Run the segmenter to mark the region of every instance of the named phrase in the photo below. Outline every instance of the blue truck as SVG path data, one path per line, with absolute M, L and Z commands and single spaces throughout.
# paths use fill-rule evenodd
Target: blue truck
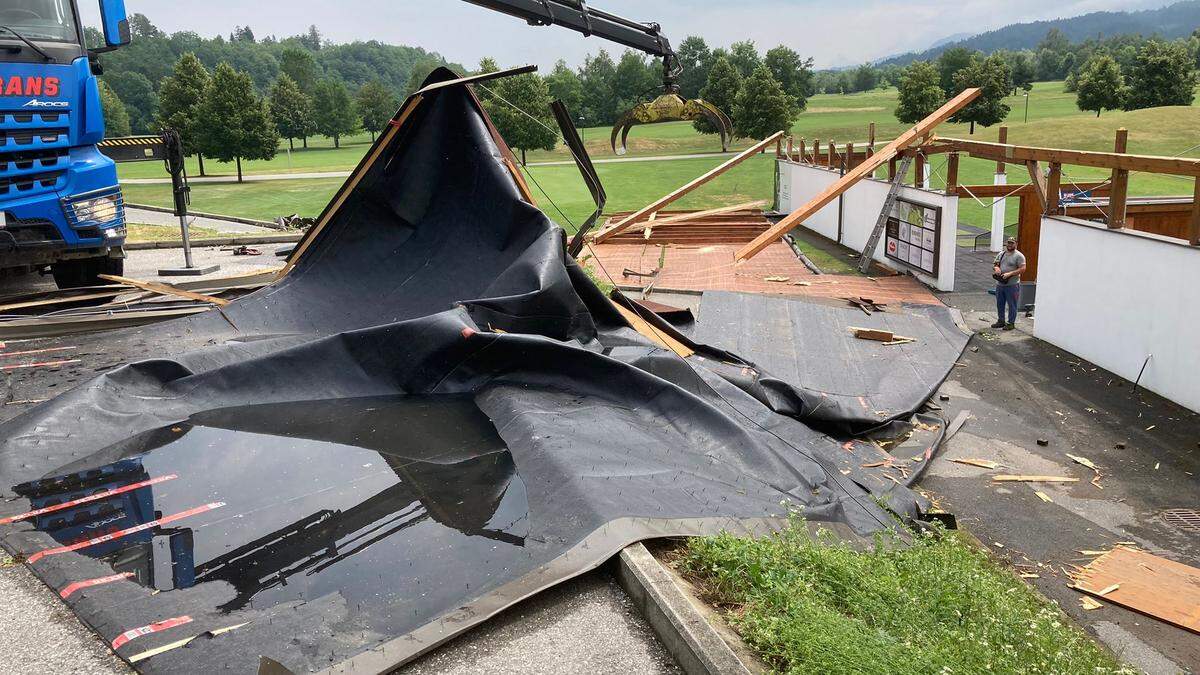
M 0 274 L 13 271 L 43 271 L 48 267 L 60 289 L 97 284 L 97 275 L 122 273 L 126 232 L 124 207 L 114 162 L 96 149 L 106 132 L 96 76 L 100 71 L 96 55 L 129 43 L 130 33 L 123 0 L 99 0 L 105 46 L 87 47 L 76 0 L 3 0 L 0 4 Z

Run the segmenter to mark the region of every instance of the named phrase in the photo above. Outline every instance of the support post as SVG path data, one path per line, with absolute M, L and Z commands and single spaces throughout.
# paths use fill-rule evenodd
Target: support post
M 1187 236 L 1189 243 L 1193 246 L 1200 246 L 1200 176 L 1194 180 L 1194 189 L 1193 206 Z
M 806 160 L 805 153 L 805 139 L 801 138 L 798 142 L 797 148 L 796 161 L 803 164 Z
M 1007 199 L 998 199 L 992 204 L 991 223 L 990 250 L 995 253 L 1004 249 L 1005 230 L 1007 214 Z M 994 185 L 1007 185 L 1006 164 L 1002 161 L 997 161 L 994 177 Z M 1008 126 L 1000 126 L 998 133 L 999 143 L 1006 144 L 1008 139 Z
M 812 156 L 812 164 L 816 166 L 820 164 L 819 159 L 821 151 L 821 143 L 819 139 L 814 139 L 813 145 Z
M 845 147 L 845 160 L 843 164 L 843 176 L 845 171 L 853 168 L 854 164 L 854 145 L 852 142 L 848 142 Z
M 1046 213 L 1049 215 L 1055 215 L 1060 214 L 1062 169 L 1061 163 L 1051 162 L 1049 165 L 1049 172 L 1046 179 L 1046 192 L 1047 206 Z
M 827 148 L 827 166 L 832 169 L 837 167 L 836 160 L 836 144 L 834 140 L 830 138 Z
M 895 157 L 894 157 L 888 161 L 888 181 L 893 183 L 896 179 L 897 165 L 897 161 Z
M 914 178 L 913 186 L 919 188 L 925 188 L 926 166 L 926 159 L 924 155 L 918 151 L 916 151 Z
M 868 158 L 874 155 L 875 151 L 876 135 L 876 124 L 872 121 L 869 125 L 868 134 L 868 139 L 867 156 Z
M 793 156 L 794 146 L 794 142 L 793 138 L 789 136 L 787 140 L 786 157 L 790 162 Z
M 1043 214 L 1048 212 L 1049 198 L 1047 192 L 1047 182 L 1046 177 L 1042 172 L 1040 163 L 1035 161 L 1026 161 L 1026 165 L 1033 189 Z
M 1109 204 L 1108 225 L 1109 229 L 1120 229 L 1125 228 L 1128 187 L 1128 171 L 1123 169 L 1115 169 L 1112 174 L 1111 182 L 1112 188 Z M 1124 127 L 1117 129 L 1114 149 L 1115 153 L 1123 154 L 1127 152 L 1128 132 Z
M 957 194 L 959 165 L 959 155 L 956 151 L 948 155 L 947 160 L 947 169 L 945 190 L 947 195 L 952 195 Z

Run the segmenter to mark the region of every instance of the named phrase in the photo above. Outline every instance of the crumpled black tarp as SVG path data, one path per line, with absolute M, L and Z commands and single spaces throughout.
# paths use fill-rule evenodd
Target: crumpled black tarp
M 379 157 L 284 279 L 221 310 L 150 327 L 97 336 L 110 359 L 137 353 L 155 356 L 111 370 L 0 426 L 0 472 L 7 516 L 76 499 L 94 500 L 0 527 L 4 547 L 29 557 L 106 532 L 122 533 L 113 540 L 38 558 L 30 567 L 54 590 L 121 572 L 128 576 L 71 591 L 65 602 L 108 642 L 127 631 L 174 619 L 118 645 L 125 659 L 199 635 L 198 639 L 136 662 L 142 672 L 254 671 L 263 655 L 296 672 L 322 670 L 386 671 L 551 584 L 593 568 L 633 541 L 659 536 L 769 531 L 791 510 L 863 535 L 890 526 L 892 515 L 877 505 L 858 466 L 843 469 L 846 438 L 778 413 L 724 370 L 754 371 L 714 349 L 684 360 L 634 332 L 564 251 L 564 232 L 523 199 L 476 99 L 464 85 L 427 91 L 393 137 L 384 137 Z M 903 517 L 915 516 L 920 497 L 892 483 L 883 497 Z M 904 417 L 931 392 L 914 390 Z

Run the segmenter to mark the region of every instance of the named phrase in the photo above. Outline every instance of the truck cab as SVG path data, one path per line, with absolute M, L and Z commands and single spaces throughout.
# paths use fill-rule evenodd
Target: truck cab
M 95 145 L 104 138 L 105 128 L 98 88 L 96 54 L 122 46 L 131 40 L 123 0 L 101 0 L 100 6 L 106 45 L 89 51 L 75 0 L 4 0 L 0 5 L 0 273 L 13 270 L 44 271 L 48 266 L 61 289 L 96 284 L 98 275 L 122 273 L 126 232 L 125 211 L 114 162 L 99 152 Z

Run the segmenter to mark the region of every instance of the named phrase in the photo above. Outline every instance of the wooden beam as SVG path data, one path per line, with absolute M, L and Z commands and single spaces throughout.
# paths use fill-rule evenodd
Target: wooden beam
M 1121 229 L 1125 227 L 1126 221 L 1126 210 L 1128 194 L 1128 170 L 1120 168 L 1115 168 L 1111 176 L 1112 192 L 1109 203 L 1108 224 L 1109 229 Z M 1127 152 L 1128 142 L 1128 130 L 1122 127 L 1117 130 L 1114 146 L 1114 153 L 1123 154 Z
M 848 142 L 845 147 L 845 166 L 847 170 L 853 168 L 855 159 L 854 154 L 854 145 L 852 142 Z
M 868 158 L 875 154 L 876 136 L 876 124 L 872 121 L 869 125 L 868 134 L 868 141 L 867 154 Z
M 924 188 L 924 174 L 926 159 L 924 155 L 920 153 L 916 154 L 914 166 L 914 178 L 913 185 L 917 188 Z
M 1048 208 L 1047 182 L 1046 177 L 1042 172 L 1039 162 L 1033 161 L 1026 161 L 1026 165 L 1030 178 L 1033 191 L 1041 207 L 1042 213 L 1046 213 Z
M 638 223 L 641 224 L 652 224 L 657 227 L 659 226 L 681 222 L 709 216 L 724 214 L 737 211 L 764 207 L 767 203 L 766 199 L 756 201 L 695 212 L 677 214 L 669 217 L 655 218 L 652 222 Z
M 592 241 L 600 243 L 632 226 L 636 222 L 650 213 L 655 212 L 685 196 L 697 188 L 709 182 L 725 173 L 774 143 L 783 136 L 784 132 L 779 131 L 727 161 L 665 196 L 635 212 L 609 228 L 596 234 Z
M 1049 166 L 1049 172 L 1046 179 L 1045 192 L 1048 205 L 1046 212 L 1047 214 L 1056 215 L 1060 212 L 1062 172 L 1061 164 L 1052 162 Z
M 1193 177 L 1200 176 L 1200 159 L 1154 156 L 1009 145 L 989 142 L 938 137 L 934 146 L 925 148 L 925 153 L 960 151 L 975 157 L 1010 163 L 1023 164 L 1027 161 L 1056 162 L 1061 164 L 1090 167 Z
M 948 194 L 955 194 L 958 186 L 959 160 L 959 153 L 950 153 L 947 158 L 947 171 L 945 191 Z
M 1033 189 L 1029 184 L 1018 185 L 1014 184 L 1006 184 L 1002 185 L 957 185 L 956 195 L 967 198 L 973 197 L 981 199 L 996 199 L 1004 197 L 1017 197 Z M 1073 189 L 1083 191 L 1092 190 L 1094 197 L 1104 196 L 1108 194 L 1107 182 L 1103 183 L 1095 182 L 1083 182 L 1072 185 Z
M 211 303 L 221 307 L 231 304 L 229 300 L 182 289 L 167 284 L 137 280 L 115 275 L 99 274 L 98 278 L 166 295 L 172 295 L 202 302 Z
M 790 135 L 787 140 L 786 157 L 789 161 L 792 159 L 794 150 L 794 140 Z
M 805 153 L 805 139 L 801 138 L 798 142 L 796 160 L 798 163 L 802 163 L 806 162 Z
M 819 163 L 818 159 L 820 155 L 820 140 L 815 138 L 813 142 L 812 157 L 812 165 L 818 165 Z
M 998 132 L 998 142 L 1001 144 L 1007 144 L 1008 140 L 1008 126 L 1000 126 Z M 997 161 L 995 173 L 1000 174 L 1006 174 L 1006 164 L 1002 161 Z
M 1019 248 L 1026 258 L 1026 271 L 1022 276 L 1022 282 L 1036 281 L 1038 277 L 1041 224 L 1044 210 L 1035 195 L 1030 191 L 1022 195 L 1019 200 L 1019 211 L 1017 236 Z
M 831 168 L 836 168 L 837 164 L 835 159 L 836 153 L 836 144 L 834 139 L 830 139 L 827 148 L 827 165 Z
M 777 223 L 773 227 L 737 252 L 736 260 L 741 261 L 753 257 L 795 226 L 805 221 L 876 169 L 895 156 L 897 152 L 908 147 L 930 132 L 938 125 L 956 113 L 980 95 L 980 89 L 972 88 L 964 91 L 912 128 L 902 134 L 878 152 L 846 174 L 807 203 Z
M 1200 246 L 1200 177 L 1194 181 L 1194 192 L 1191 216 L 1188 229 L 1187 238 L 1190 244 L 1194 246 Z
M 682 358 L 686 358 L 696 353 L 691 348 L 681 343 L 663 331 L 658 329 L 631 310 L 611 300 L 610 302 L 634 330 L 658 345 L 672 351 Z

